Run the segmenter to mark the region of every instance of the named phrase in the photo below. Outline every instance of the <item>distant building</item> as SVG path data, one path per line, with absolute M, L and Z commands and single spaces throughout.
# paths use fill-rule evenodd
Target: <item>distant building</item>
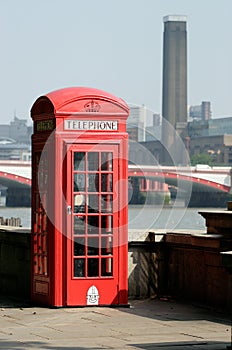
M 208 132 L 209 136 L 218 135 L 232 134 L 232 117 L 223 117 L 225 118 L 221 118 L 213 119 L 209 120 L 208 127 Z
M 31 161 L 31 143 L 32 127 L 27 126 L 27 119 L 20 119 L 15 116 L 13 121 L 11 121 L 9 125 L 3 124 L 0 125 L 0 160 L 14 160 Z
M 232 134 L 232 117 L 223 117 L 225 118 L 209 119 L 210 120 L 194 119 L 192 121 L 188 123 L 188 133 L 190 138 L 202 137 L 219 136 L 228 134 Z
M 211 107 L 211 103 L 208 101 L 202 101 L 201 105 L 191 106 L 189 108 L 189 120 L 200 120 L 205 121 L 210 120 L 212 116 Z
M 190 144 L 190 155 L 201 154 L 206 154 L 211 155 L 212 163 L 217 164 L 228 165 L 232 165 L 232 135 L 224 135 L 219 135 L 203 136 L 191 139 Z
M 190 156 L 197 154 L 209 154 L 214 164 L 232 165 L 232 117 L 227 117 L 223 118 L 213 119 L 204 120 L 195 118 L 190 122 L 188 124 L 188 133 L 190 138 L 190 142 L 189 149 Z
M 160 141 L 153 141 L 141 142 L 139 143 L 131 141 L 130 143 L 129 141 L 129 160 L 132 164 L 143 165 L 157 165 L 162 163 L 162 159 L 161 159 L 163 152 L 163 147 Z
M 204 121 L 201 119 L 194 118 L 193 120 L 188 123 L 188 137 L 189 135 L 190 139 L 204 136 L 209 136 L 209 131 L 208 133 L 209 127 L 209 121 Z
M 27 126 L 27 120 L 25 119 L 20 119 L 15 116 L 13 121 L 11 121 L 9 125 L 1 124 L 0 127 L 0 137 L 6 137 L 10 138 L 14 140 L 18 143 L 31 144 L 32 126 Z
M 159 126 L 151 126 L 146 128 L 146 134 L 145 141 L 156 141 L 156 140 L 160 141 L 161 139 L 161 125 L 157 125 Z
M 146 129 L 148 125 L 152 126 L 153 118 L 153 112 L 147 108 L 143 105 L 141 106 L 131 106 L 130 109 L 130 113 L 127 122 L 127 131 L 130 139 L 134 141 L 141 142 L 145 141 L 146 137 Z
M 23 160 L 23 161 L 27 160 L 27 161 L 31 160 L 31 148 L 30 144 L 17 143 L 16 141 L 10 138 L 4 137 L 0 137 L 0 160 Z
M 162 127 L 161 122 L 161 118 L 160 114 L 153 114 L 153 122 L 152 126 L 147 126 L 146 129 L 145 142 L 148 141 L 156 141 L 156 140 L 160 141 L 161 139 L 161 129 Z
M 156 127 L 161 125 L 161 118 L 160 114 L 155 113 L 154 115 L 153 113 L 153 126 Z
M 201 105 L 201 111 L 202 119 L 205 120 L 210 120 L 212 116 L 211 107 L 211 103 L 208 101 L 203 101 Z

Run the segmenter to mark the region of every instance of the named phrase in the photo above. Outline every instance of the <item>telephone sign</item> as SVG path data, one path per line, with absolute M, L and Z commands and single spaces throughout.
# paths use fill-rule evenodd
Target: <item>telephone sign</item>
M 117 125 L 117 121 L 106 121 L 100 120 L 102 121 L 92 120 L 65 120 L 64 123 L 64 129 L 67 130 L 92 130 L 109 131 L 113 131 L 113 130 L 117 131 L 118 126 Z

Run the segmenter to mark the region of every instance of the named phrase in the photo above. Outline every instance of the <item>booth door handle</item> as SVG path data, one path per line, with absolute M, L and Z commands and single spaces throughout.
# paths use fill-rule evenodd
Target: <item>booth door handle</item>
M 71 215 L 72 211 L 71 206 L 67 206 L 67 214 L 70 215 Z

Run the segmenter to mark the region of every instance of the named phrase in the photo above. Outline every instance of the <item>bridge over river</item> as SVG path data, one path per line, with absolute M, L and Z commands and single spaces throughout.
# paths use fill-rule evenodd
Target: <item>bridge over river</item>
M 136 179 L 140 190 L 147 192 L 153 192 L 155 187 L 154 183 L 166 184 L 171 188 L 181 191 L 184 198 L 184 193 L 191 197 L 190 204 L 198 206 L 204 205 L 219 206 L 222 201 L 226 203 L 231 189 L 231 167 L 212 167 L 205 165 L 199 165 L 192 167 L 159 166 L 139 165 L 133 165 L 129 164 L 128 169 L 128 175 L 130 179 Z M 0 184 L 7 188 L 7 205 L 21 206 L 23 202 L 26 206 L 30 206 L 31 169 L 31 162 L 20 161 L 0 160 Z

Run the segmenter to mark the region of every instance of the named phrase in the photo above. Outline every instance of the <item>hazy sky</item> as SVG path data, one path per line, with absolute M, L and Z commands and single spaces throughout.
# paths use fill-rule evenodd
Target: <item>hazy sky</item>
M 1 117 L 0 123 L 7 123 L 13 119 L 15 113 L 20 118 L 30 118 L 30 109 L 36 98 L 43 94 L 63 87 L 76 86 L 87 86 L 99 88 L 114 94 L 130 103 L 143 104 L 157 113 L 161 113 L 162 83 L 163 16 L 173 14 L 187 15 L 188 21 L 187 25 L 188 37 L 188 104 L 200 104 L 202 100 L 211 101 L 214 117 L 232 115 L 232 94 L 231 90 L 232 74 L 232 24 L 231 20 L 232 0 L 213 1 L 209 0 L 53 0 L 0 0 L 0 19 L 1 53 L 0 57 Z

